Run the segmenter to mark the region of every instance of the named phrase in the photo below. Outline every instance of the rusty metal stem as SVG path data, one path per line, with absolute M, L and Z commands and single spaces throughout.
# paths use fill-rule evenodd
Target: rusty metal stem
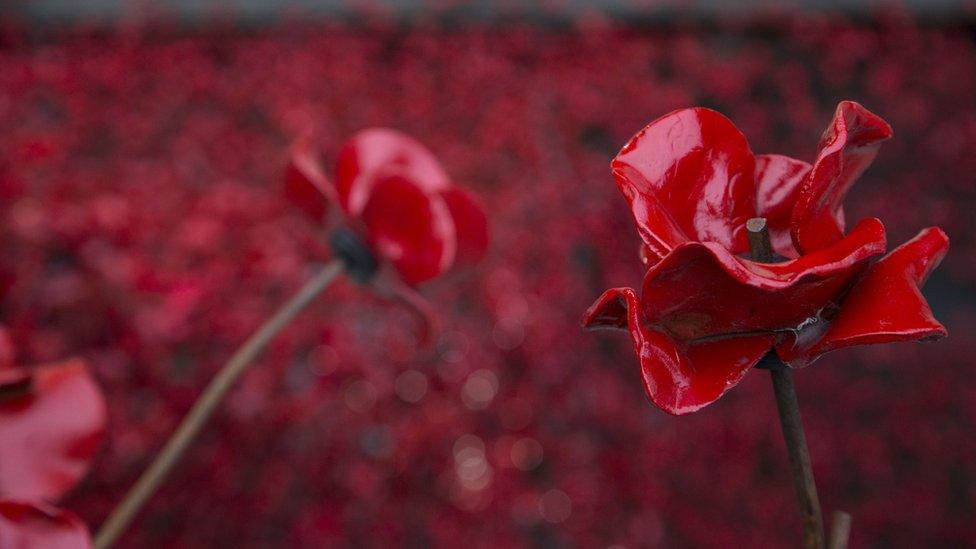
M 821 510 L 797 400 L 792 373 L 789 368 L 770 370 L 784 439 L 786 443 L 793 480 L 797 495 L 803 523 L 803 546 L 808 549 L 823 549 L 825 540 Z
M 788 453 L 794 486 L 796 491 L 803 524 L 803 548 L 808 549 L 825 549 L 825 539 L 822 515 L 803 427 L 791 369 L 785 365 L 781 364 L 770 370 L 782 430 Z M 771 263 L 775 261 L 765 218 L 751 218 L 746 225 L 753 260 L 765 263 Z

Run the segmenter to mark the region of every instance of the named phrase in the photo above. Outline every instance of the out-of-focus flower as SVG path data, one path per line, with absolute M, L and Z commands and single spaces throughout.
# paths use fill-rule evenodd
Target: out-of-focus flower
M 476 260 L 485 252 L 488 242 L 487 218 L 471 193 L 454 185 L 433 154 L 417 141 L 393 129 L 374 128 L 360 131 L 341 148 L 336 165 L 334 182 L 327 177 L 309 137 L 298 140 L 293 149 L 285 180 L 287 195 L 316 221 L 324 220 L 331 204 L 337 205 L 343 213 L 348 226 L 362 236 L 375 256 L 391 264 L 407 284 L 416 284 L 433 278 L 445 272 L 458 262 Z
M 846 236 L 842 201 L 850 186 L 874 160 L 881 142 L 891 137 L 890 125 L 855 102 L 840 102 L 832 121 L 824 133 L 813 165 L 781 155 L 753 155 L 743 134 L 725 116 L 705 108 L 677 110 L 649 124 L 626 144 L 611 164 L 617 184 L 629 202 L 643 242 L 640 256 L 648 266 L 640 298 L 632 288 L 611 288 L 585 313 L 586 327 L 629 330 L 641 364 L 646 391 L 657 406 L 673 414 L 690 413 L 714 401 L 732 387 L 772 349 L 793 368 L 807 365 L 823 353 L 850 345 L 937 338 L 947 333 L 935 319 L 918 288 L 947 251 L 948 239 L 939 228 L 929 228 L 873 265 L 870 260 L 886 250 L 885 229 L 875 217 L 860 221 Z M 745 221 L 755 217 L 766 217 L 773 250 L 783 262 L 767 263 L 750 260 Z
M 28 500 L 56 501 L 76 485 L 89 469 L 91 461 L 104 436 L 106 427 L 106 408 L 103 396 L 91 377 L 84 360 L 72 359 L 63 362 L 31 368 L 0 368 L 0 481 L 0 497 Z
M 103 395 L 91 377 L 84 361 L 77 359 L 31 368 L 11 366 L 14 353 L 5 329 L 0 326 L 0 337 L 5 348 L 0 366 L 0 547 L 22 548 L 83 549 L 91 547 L 89 531 L 84 522 L 72 513 L 51 506 L 47 503 L 61 499 L 87 472 L 105 433 L 106 425 L 106 408 Z
M 72 513 L 43 504 L 26 502 L 13 499 L 0 499 L 0 547 L 23 549 L 84 549 L 92 547 L 89 532 L 84 522 Z
M 830 119 L 824 103 L 854 93 L 897 130 L 845 203 L 849 221 L 881 213 L 893 245 L 912 236 L 907 228 L 940 225 L 953 237 L 953 249 L 927 283 L 938 316 L 952 332 L 974 323 L 969 288 L 976 273 L 973 221 L 976 126 L 976 45 L 965 27 L 916 26 L 898 14 L 877 23 L 786 17 L 756 32 L 749 25 L 713 33 L 693 25 L 641 28 L 583 23 L 565 33 L 534 25 L 465 25 L 462 33 L 429 25 L 289 25 L 215 33 L 203 26 L 164 36 L 124 26 L 66 32 L 38 42 L 31 30 L 5 25 L 0 53 L 1 191 L 4 201 L 1 291 L 13 279 L 2 312 L 32 363 L 47 363 L 76 350 L 98 361 L 99 380 L 111 387 L 112 442 L 69 501 L 74 512 L 94 523 L 105 517 L 235 343 L 244 339 L 308 274 L 308 257 L 327 257 L 327 245 L 266 182 L 280 180 L 281 135 L 294 135 L 313 121 L 330 169 L 345 130 L 387 124 L 421 136 L 455 180 L 476 192 L 491 215 L 492 255 L 478 280 L 431 281 L 447 331 L 434 353 L 414 352 L 413 325 L 399 307 L 363 307 L 356 288 L 342 284 L 289 330 L 237 394 L 247 417 L 232 406 L 219 435 L 200 438 L 198 458 L 180 466 L 188 485 L 153 501 L 119 546 L 201 548 L 252 544 L 272 537 L 290 546 L 399 545 L 757 546 L 788 546 L 797 532 L 783 515 L 781 442 L 769 434 L 768 386 L 745 383 L 721 403 L 723 411 L 664 426 L 633 410 L 643 390 L 633 384 L 632 351 L 611 335 L 586 337 L 565 328 L 601 290 L 634 282 L 644 271 L 629 255 L 639 240 L 613 185 L 585 184 L 605 177 L 607 160 L 635 131 L 635 112 L 645 120 L 692 103 L 719 107 L 748 137 L 753 149 L 813 160 L 812 142 Z M 973 546 L 971 477 L 974 452 L 971 360 L 976 342 L 956 335 L 936 347 L 879 345 L 831 358 L 838 364 L 802 379 L 803 400 L 832 402 L 819 411 L 818 487 L 855 514 L 855 534 L 862 545 L 890 545 L 893 531 L 904 546 Z M 460 485 L 451 446 L 462 432 L 481 437 L 492 472 L 485 509 L 471 513 L 455 505 L 451 485 Z M 462 388 L 479 368 L 496 373 L 500 388 L 487 408 L 471 411 L 462 398 Z M 530 472 L 514 466 L 510 443 L 531 437 L 544 447 L 544 460 Z M 555 488 L 572 501 L 570 518 L 554 526 L 541 515 L 540 496 Z M 349 381 L 369 380 L 376 401 L 365 414 L 348 409 L 344 396 Z M 388 425 L 394 454 L 384 459 L 363 450 L 362 438 L 379 424 Z M 418 402 L 402 399 L 397 373 L 423 371 L 427 388 Z

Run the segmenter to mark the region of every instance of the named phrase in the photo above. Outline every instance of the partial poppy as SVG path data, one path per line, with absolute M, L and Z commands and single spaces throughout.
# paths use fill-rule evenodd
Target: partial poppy
M 10 499 L 0 499 L 0 547 L 15 549 L 87 549 L 93 546 L 87 526 L 77 516 L 72 513 L 42 504 Z
M 92 378 L 84 361 L 75 359 L 32 368 L 0 368 L 0 481 L 0 497 L 37 501 L 56 501 L 75 486 L 87 472 L 105 434 L 107 416 L 105 403 L 101 392 Z
M 846 234 L 842 200 L 855 179 L 868 168 L 892 130 L 882 119 L 855 102 L 842 101 L 822 138 L 814 164 L 779 155 L 754 155 L 741 132 L 723 115 L 705 108 L 681 109 L 652 122 L 626 144 L 611 164 L 618 187 L 629 202 L 642 240 L 641 261 L 648 266 L 640 297 L 630 288 L 609 289 L 588 311 L 583 322 L 586 327 L 625 329 L 631 334 L 641 364 L 646 389 L 653 402 L 669 413 L 686 414 L 715 401 L 774 348 L 791 367 L 807 365 L 826 351 L 854 344 L 938 338 L 946 331 L 933 317 L 918 288 L 946 251 L 949 241 L 938 228 L 926 229 L 919 237 L 874 264 L 886 248 L 885 230 L 879 219 L 864 219 Z M 750 259 L 745 221 L 755 217 L 765 217 L 777 262 L 761 262 Z

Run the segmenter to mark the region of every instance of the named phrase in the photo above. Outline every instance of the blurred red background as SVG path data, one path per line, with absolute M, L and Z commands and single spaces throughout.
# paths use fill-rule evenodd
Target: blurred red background
M 976 33 L 973 26 L 887 15 L 857 20 L 806 14 L 755 20 L 683 20 L 629 25 L 592 15 L 554 23 L 373 19 L 257 26 L 87 25 L 45 27 L 7 22 L 0 33 L 0 272 L 5 289 L 0 320 L 10 328 L 25 364 L 84 355 L 108 394 L 111 420 L 107 444 L 88 479 L 64 504 L 95 525 L 102 521 L 233 349 L 329 255 L 324 239 L 279 193 L 290 140 L 312 126 L 330 158 L 351 132 L 374 124 L 400 128 L 430 146 L 456 180 L 481 194 L 493 226 L 493 247 L 484 263 L 426 286 L 445 327 L 431 350 L 416 346 L 412 316 L 347 282 L 334 287 L 273 345 L 122 541 L 128 547 L 387 546 L 503 547 L 794 546 L 800 528 L 768 375 L 758 371 L 714 405 L 688 417 L 670 418 L 647 401 L 627 336 L 581 332 L 580 314 L 605 287 L 636 284 L 642 275 L 631 217 L 608 172 L 609 159 L 645 123 L 675 108 L 701 104 L 723 111 L 746 133 L 754 150 L 810 159 L 838 100 L 856 99 L 891 123 L 896 133 L 845 202 L 849 220 L 878 215 L 897 244 L 929 224 L 945 228 L 953 248 L 924 291 L 951 336 L 940 343 L 885 346 L 830 355 L 795 376 L 823 507 L 852 512 L 854 547 L 968 546 L 974 544 L 976 385 L 971 378 L 976 318 L 976 220 Z

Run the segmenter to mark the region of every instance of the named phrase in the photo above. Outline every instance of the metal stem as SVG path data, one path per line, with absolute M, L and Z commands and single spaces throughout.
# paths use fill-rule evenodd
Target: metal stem
M 794 486 L 796 491 L 803 523 L 803 546 L 807 549 L 824 549 L 825 545 L 823 519 L 802 423 L 791 368 L 781 363 L 770 369 L 783 435 L 787 448 Z M 766 219 L 762 218 L 753 218 L 748 220 L 746 226 L 753 260 L 771 264 L 774 260 Z
M 787 368 L 770 370 L 778 409 L 781 426 L 788 453 L 791 470 L 799 504 L 803 523 L 803 546 L 808 549 L 823 549 L 825 544 L 822 514 L 803 428 L 791 370 Z
M 259 328 L 237 351 L 222 368 L 201 395 L 164 447 L 103 524 L 94 541 L 94 549 L 106 549 L 113 544 L 175 466 L 234 384 L 271 340 L 285 327 L 322 291 L 344 271 L 344 263 L 340 260 L 335 260 L 324 267 L 293 297 Z

